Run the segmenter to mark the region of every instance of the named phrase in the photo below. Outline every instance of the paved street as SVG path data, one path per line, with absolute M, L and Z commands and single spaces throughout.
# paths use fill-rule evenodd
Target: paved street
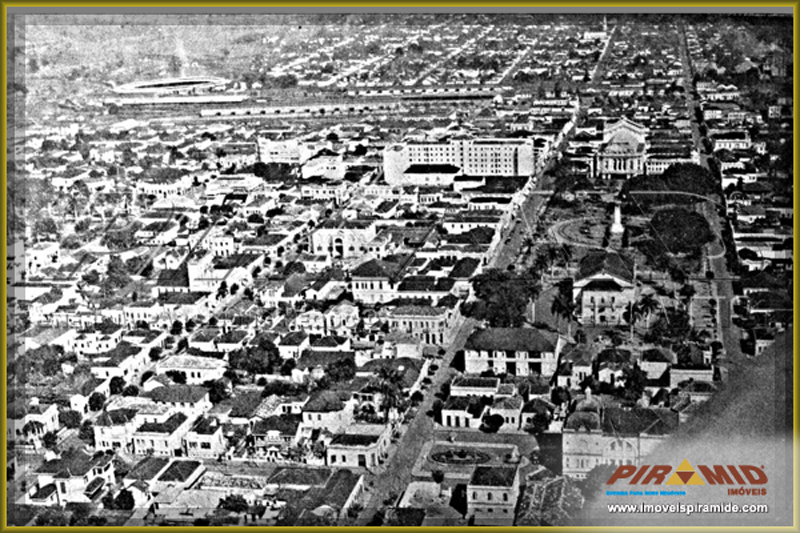
M 721 242 L 722 226 L 725 222 L 719 215 L 714 204 L 706 202 L 704 206 L 705 214 L 719 240 L 710 251 L 706 259 L 715 276 L 712 285 L 712 293 L 718 302 L 718 325 L 724 348 L 724 358 L 720 365 L 723 369 L 723 378 L 729 365 L 742 362 L 741 339 L 741 330 L 732 323 L 732 305 L 734 294 L 731 280 L 732 276 L 728 270 L 724 254 L 719 248 Z M 700 129 L 695 110 L 699 108 L 699 103 L 695 100 L 692 82 L 692 68 L 686 41 L 685 28 L 681 25 L 681 57 L 684 69 L 684 78 L 687 102 L 690 110 L 693 138 L 696 149 L 701 153 L 701 165 L 709 170 L 709 154 L 705 153 L 701 140 Z
M 449 381 L 457 372 L 450 367 L 456 351 L 462 348 L 466 340 L 477 324 L 476 320 L 466 319 L 459 328 L 452 343 L 441 361 L 437 363 L 439 367 L 432 379 L 432 383 L 425 395 L 424 399 L 410 423 L 401 427 L 402 435 L 398 442 L 390 452 L 390 456 L 386 465 L 376 470 L 367 480 L 368 492 L 364 510 L 357 521 L 356 526 L 367 525 L 386 500 L 391 497 L 399 497 L 412 479 L 411 470 L 425 443 L 433 440 L 435 425 L 433 419 L 426 414 L 431 408 L 436 399 L 434 395 L 444 383 Z

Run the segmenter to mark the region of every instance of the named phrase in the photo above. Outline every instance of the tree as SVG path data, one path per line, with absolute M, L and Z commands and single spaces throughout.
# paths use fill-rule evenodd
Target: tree
M 43 435 L 42 440 L 43 446 L 48 449 L 53 450 L 55 449 L 58 443 L 58 439 L 55 433 L 50 430 Z
M 185 325 L 185 329 L 187 333 L 191 333 L 195 328 L 196 326 L 196 322 L 192 319 L 188 319 Z
M 381 407 L 383 410 L 385 419 L 388 420 L 391 411 L 398 408 L 402 402 L 403 398 L 402 384 L 403 382 L 403 373 L 394 368 L 387 367 L 383 367 L 378 370 L 377 377 L 377 387 L 383 397 Z
M 555 387 L 551 392 L 551 402 L 556 405 L 559 406 L 564 403 L 570 404 L 569 403 L 571 400 L 571 395 L 568 389 L 561 387 Z
M 498 414 L 492 414 L 483 418 L 481 428 L 480 426 L 481 431 L 489 433 L 496 433 L 505 422 L 503 416 Z
M 217 298 L 218 299 L 223 299 L 227 297 L 228 293 L 228 287 L 227 282 L 223 280 L 220 284 L 218 289 Z
M 135 501 L 133 496 L 131 492 L 126 489 L 122 489 L 116 497 L 114 501 L 114 505 L 115 509 L 122 510 L 132 510 L 135 505 Z
M 100 286 L 105 296 L 109 296 L 115 291 L 127 286 L 131 280 L 128 270 L 125 264 L 122 260 L 119 255 L 112 255 L 109 259 L 105 278 L 102 280 Z
M 325 375 L 328 376 L 331 381 L 336 382 L 347 382 L 351 380 L 355 377 L 356 367 L 354 360 L 350 358 L 343 358 L 329 364 L 325 369 Z
M 690 253 L 700 249 L 706 244 L 714 240 L 714 234 L 707 220 L 702 214 L 683 208 L 667 208 L 656 212 L 650 223 L 652 237 L 666 247 L 668 251 L 674 254 L 681 253 Z
M 102 505 L 104 509 L 111 510 L 115 510 L 115 502 L 113 494 L 111 492 L 107 492 L 101 500 Z
M 181 321 L 177 320 L 175 320 L 172 325 L 170 330 L 170 334 L 177 336 L 181 335 L 183 330 L 183 325 Z
M 91 411 L 97 412 L 101 410 L 104 406 L 107 399 L 106 396 L 98 392 L 94 392 L 90 397 L 88 401 L 88 405 Z
M 148 354 L 151 361 L 156 361 L 160 360 L 163 352 L 163 348 L 157 346 L 150 349 Z
M 89 517 L 87 521 L 89 526 L 99 527 L 104 526 L 107 522 L 107 518 L 102 516 L 94 515 Z
M 121 393 L 126 385 L 125 381 L 122 377 L 116 376 L 110 380 L 109 385 L 109 391 L 111 395 L 116 395 Z
M 57 238 L 59 231 L 58 226 L 54 219 L 50 217 L 45 217 L 36 221 L 34 225 L 34 232 L 38 237 L 51 238 L 54 234 Z
M 280 368 L 280 374 L 286 376 L 291 376 L 292 372 L 296 367 L 296 363 L 295 359 L 286 359 L 282 364 Z
M 101 243 L 102 244 L 113 250 L 120 250 L 129 249 L 135 246 L 136 242 L 135 233 L 141 228 L 141 224 L 137 221 L 130 224 L 124 228 L 108 230 L 103 236 Z
M 219 379 L 208 382 L 204 385 L 208 387 L 209 391 L 209 399 L 213 404 L 217 404 L 230 397 L 231 393 L 230 388 L 225 379 Z
M 571 325 L 576 309 L 576 305 L 572 295 L 572 279 L 561 280 L 558 285 L 559 289 L 557 294 L 553 300 L 550 311 L 556 318 L 560 326 L 562 318 L 567 322 L 567 337 L 571 337 Z
M 623 394 L 626 399 L 634 401 L 639 400 L 645 390 L 647 382 L 647 374 L 637 365 L 623 367 L 624 390 Z
M 539 295 L 541 287 L 532 277 L 526 274 L 519 274 L 497 269 L 489 269 L 471 280 L 477 297 L 485 302 L 484 316 L 477 317 L 487 319 L 492 327 L 520 327 L 524 322 L 529 301 Z
M 252 346 L 242 350 L 237 350 L 229 354 L 229 365 L 232 369 L 245 371 L 251 374 L 267 374 L 272 373 L 284 363 L 283 359 L 274 343 L 264 337 L 256 346 Z
M 139 395 L 139 388 L 135 385 L 129 385 L 123 389 L 122 394 L 124 396 L 131 397 L 135 397 Z
M 168 377 L 176 384 L 186 384 L 187 378 L 185 372 L 172 370 L 166 372 L 167 377 Z
M 226 510 L 234 513 L 241 514 L 247 512 L 249 508 L 249 505 L 243 496 L 238 494 L 232 494 L 220 500 L 218 508 Z
M 41 510 L 36 517 L 34 524 L 40 527 L 44 526 L 51 527 L 67 526 L 68 524 L 67 518 L 65 512 L 59 508 L 46 507 Z
M 92 421 L 86 420 L 80 427 L 78 434 L 78 438 L 89 445 L 94 447 L 94 433 Z
M 239 285 L 235 283 L 231 285 L 230 290 L 230 295 L 233 296 L 237 293 L 239 289 Z
M 82 416 L 79 412 L 72 410 L 62 411 L 59 414 L 59 420 L 60 424 L 70 429 L 78 428 L 80 425 L 82 420 Z
M 71 514 L 69 522 L 70 526 L 83 526 L 88 525 L 88 518 L 92 509 L 91 505 L 84 503 L 78 503 L 72 502 L 67 504 L 67 510 L 71 511 Z
M 431 472 L 432 478 L 435 483 L 440 484 L 444 481 L 445 475 L 445 474 L 442 470 L 436 469 Z
M 650 329 L 650 320 L 653 314 L 659 309 L 660 305 L 652 293 L 643 296 L 637 305 L 638 311 L 645 317 L 646 323 L 646 328 Z

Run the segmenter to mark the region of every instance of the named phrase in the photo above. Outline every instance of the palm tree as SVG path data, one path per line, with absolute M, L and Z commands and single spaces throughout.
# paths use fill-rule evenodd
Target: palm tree
M 383 367 L 378 370 L 377 377 L 377 387 L 383 397 L 381 406 L 384 412 L 384 418 L 388 421 L 391 410 L 396 409 L 401 405 L 403 398 L 402 386 L 403 376 L 403 372 L 398 371 L 396 368 Z
M 535 241 L 531 235 L 527 236 L 522 242 L 522 246 L 526 248 L 527 252 L 525 253 L 530 253 L 533 248 L 535 245 Z
M 646 317 L 646 328 L 649 329 L 650 327 L 650 321 L 653 314 L 660 306 L 659 302 L 655 299 L 652 293 L 643 296 L 636 306 L 639 312 Z
M 633 344 L 634 336 L 634 326 L 641 316 L 641 312 L 640 308 L 631 301 L 629 304 L 628 319 L 630 326 L 630 343 Z
M 559 249 L 560 257 L 564 263 L 566 267 L 573 258 L 573 250 L 571 246 L 567 244 L 562 244 Z
M 544 255 L 550 272 L 551 278 L 553 275 L 553 268 L 558 260 L 562 257 L 562 253 L 558 245 L 551 244 L 546 247 L 544 251 Z
M 686 283 L 680 288 L 679 294 L 686 299 L 684 303 L 691 317 L 691 307 L 693 300 L 694 295 L 695 297 L 696 291 L 694 285 L 690 283 Z
M 541 277 L 544 271 L 548 269 L 549 265 L 545 256 L 541 253 L 537 253 L 531 268 L 532 272 L 536 275 L 533 277 Z
M 559 291 L 552 303 L 550 310 L 552 314 L 556 316 L 560 326 L 561 319 L 565 319 L 567 323 L 567 337 L 571 337 L 571 322 L 574 316 L 576 310 L 576 306 L 572 296 L 571 288 L 572 280 L 568 279 L 563 281 L 558 284 Z

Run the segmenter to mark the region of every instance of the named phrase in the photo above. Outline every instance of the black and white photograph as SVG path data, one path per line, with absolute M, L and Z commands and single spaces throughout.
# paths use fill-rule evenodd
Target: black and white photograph
M 795 525 L 793 345 L 794 55 L 793 8 L 231 8 L 4 8 L 7 16 L 6 315 L 6 526 L 256 526 L 417 526 L 430 527 L 503 526 L 744 526 L 752 530 Z

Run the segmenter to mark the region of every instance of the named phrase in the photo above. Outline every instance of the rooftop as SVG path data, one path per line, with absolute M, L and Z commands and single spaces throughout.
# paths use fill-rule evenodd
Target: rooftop
M 158 477 L 157 481 L 162 482 L 184 482 L 190 478 L 199 468 L 202 468 L 202 464 L 200 461 L 184 460 L 176 460 Z
M 188 418 L 184 413 L 176 413 L 168 418 L 165 422 L 161 423 L 153 422 L 146 422 L 135 431 L 138 433 L 142 433 L 146 432 L 151 433 L 158 433 L 171 434 L 183 424 Z
M 169 385 L 155 388 L 147 394 L 154 402 L 169 403 L 196 403 L 200 401 L 208 395 L 208 390 L 203 387 L 188 385 Z
M 634 264 L 632 260 L 616 252 L 593 252 L 588 254 L 580 261 L 578 279 L 583 279 L 598 274 L 608 274 L 614 276 L 630 283 L 633 283 Z
M 126 479 L 131 479 L 148 481 L 152 479 L 168 465 L 170 460 L 168 458 L 151 456 L 143 459 L 134 465 L 130 471 L 125 476 Z
M 358 434 L 342 433 L 334 435 L 330 443 L 330 446 L 359 446 L 357 447 L 369 446 L 378 442 L 380 435 L 368 435 Z
M 506 487 L 512 487 L 517 473 L 517 467 L 477 466 L 474 471 L 470 480 L 469 485 L 476 486 Z
M 290 467 L 278 467 L 269 478 L 268 482 L 271 484 L 286 485 L 317 486 L 322 486 L 331 478 L 331 470 L 327 468 L 312 468 Z
M 554 352 L 557 334 L 530 328 L 488 328 L 473 332 L 467 340 L 465 346 L 467 350 L 487 351 L 491 350 L 531 352 Z

